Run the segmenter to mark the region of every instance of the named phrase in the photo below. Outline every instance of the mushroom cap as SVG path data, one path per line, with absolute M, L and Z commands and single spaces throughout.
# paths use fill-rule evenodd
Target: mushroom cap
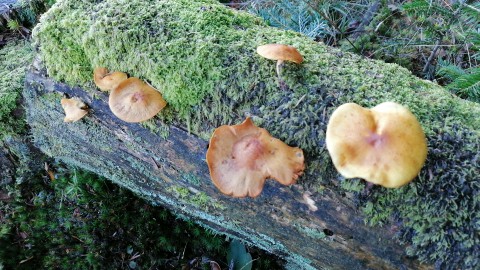
M 335 166 L 339 173 L 347 178 L 362 178 L 369 182 L 391 188 L 399 187 L 408 183 L 416 177 L 425 162 L 427 154 L 427 147 L 426 138 L 421 126 L 413 114 L 406 108 L 399 104 L 392 102 L 384 102 L 371 109 L 364 108 L 354 103 L 343 104 L 334 111 L 327 126 L 326 137 L 326 145 Z
M 215 186 L 224 194 L 235 197 L 243 197 L 247 196 L 254 197 L 258 196 L 261 192 L 267 178 L 272 178 L 284 185 L 289 185 L 294 184 L 299 176 L 303 173 L 304 167 L 304 160 L 303 151 L 299 148 L 295 147 L 291 147 L 278 139 L 271 137 L 269 133 L 265 129 L 255 126 L 251 119 L 247 118 L 242 124 L 230 126 L 226 125 L 218 127 L 212 135 L 206 156 L 211 178 Z
M 117 87 L 119 83 L 120 83 L 124 80 L 127 79 L 127 74 L 122 72 L 109 72 L 108 68 L 102 67 L 97 67 L 94 71 L 94 81 L 98 88 L 103 91 L 109 91 Z
M 111 92 L 109 98 L 109 106 L 114 115 L 120 119 L 127 122 L 141 122 L 149 119 L 153 117 L 164 108 L 167 104 L 160 93 L 154 88 L 140 79 L 132 77 L 123 81 L 115 88 Z
M 262 45 L 257 47 L 257 53 L 261 56 L 273 60 L 279 60 L 290 61 L 299 64 L 303 62 L 303 57 L 295 47 L 287 45 L 281 44 L 268 44 Z
M 74 122 L 84 117 L 88 112 L 88 111 L 84 109 L 87 107 L 86 104 L 79 99 L 75 97 L 69 99 L 67 98 L 62 98 L 61 100 L 61 104 L 65 112 L 65 115 L 64 122 Z

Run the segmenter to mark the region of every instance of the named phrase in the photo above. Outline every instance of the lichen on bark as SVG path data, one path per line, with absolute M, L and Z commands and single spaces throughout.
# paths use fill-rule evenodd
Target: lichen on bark
M 92 74 L 94 67 L 103 66 L 147 80 L 163 94 L 170 106 L 159 118 L 166 122 L 185 127 L 198 136 L 207 139 L 215 127 L 224 124 L 240 123 L 247 114 L 274 136 L 303 149 L 307 158 L 307 172 L 298 182 L 308 189 L 315 190 L 319 185 L 336 186 L 338 181 L 345 181 L 334 170 L 325 147 L 325 130 L 329 117 L 335 108 L 346 102 L 354 102 L 366 107 L 371 107 L 386 101 L 392 101 L 407 106 L 417 117 L 425 130 L 429 143 L 429 152 L 426 165 L 413 183 L 398 190 L 374 189 L 375 195 L 363 198 L 361 192 L 356 193 L 371 223 L 394 221 L 402 225 L 400 238 L 412 244 L 412 252 L 427 261 L 448 261 L 453 253 L 465 259 L 465 266 L 478 265 L 478 240 L 480 213 L 480 195 L 474 190 L 479 184 L 480 105 L 454 97 L 436 84 L 418 79 L 399 66 L 367 59 L 319 44 L 297 33 L 268 27 L 256 17 L 230 9 L 212 0 L 193 1 L 181 0 L 160 1 L 148 0 L 108 0 L 104 1 L 60 0 L 43 18 L 34 31 L 34 37 L 50 76 L 70 84 L 79 84 L 93 93 Z M 267 43 L 282 43 L 296 46 L 306 60 L 302 65 L 286 64 L 282 72 L 285 87 L 279 88 L 274 62 L 259 57 L 255 52 L 256 47 Z M 461 206 L 461 214 L 457 215 L 458 208 L 445 206 L 452 202 Z M 447 140 L 445 136 L 456 136 L 457 140 Z M 460 237 L 449 231 L 460 230 Z M 456 243 L 446 248 L 445 243 Z M 451 262 L 460 263 L 452 257 Z

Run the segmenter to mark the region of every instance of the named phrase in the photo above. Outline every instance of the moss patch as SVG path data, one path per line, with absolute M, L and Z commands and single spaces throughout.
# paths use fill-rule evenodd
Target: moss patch
M 214 128 L 222 124 L 240 123 L 246 115 L 252 116 L 255 122 L 270 131 L 272 135 L 305 150 L 308 168 L 300 183 L 314 191 L 323 186 L 337 186 L 336 180 L 341 178 L 334 169 L 325 147 L 325 131 L 329 117 L 335 108 L 346 102 L 354 102 L 369 108 L 385 101 L 394 101 L 407 106 L 418 118 L 425 130 L 429 141 L 429 153 L 427 164 L 413 184 L 397 190 L 374 189 L 374 195 L 362 197 L 361 186 L 353 184 L 342 184 L 345 189 L 357 192 L 358 201 L 364 208 L 370 224 L 394 220 L 401 223 L 401 239 L 412 244 L 411 251 L 422 259 L 440 264 L 456 263 L 461 267 L 471 267 L 479 264 L 476 239 L 480 230 L 477 216 L 459 213 L 450 203 L 475 214 L 480 212 L 478 184 L 479 167 L 480 105 L 456 98 L 435 84 L 418 79 L 399 66 L 366 59 L 318 44 L 296 33 L 268 27 L 256 17 L 229 9 L 212 0 L 196 1 L 113 0 L 99 1 L 64 0 L 56 4 L 42 19 L 33 33 L 50 76 L 71 84 L 79 84 L 93 92 L 91 79 L 94 66 L 105 66 L 110 69 L 123 71 L 146 80 L 160 90 L 170 105 L 169 113 L 159 116 L 165 121 L 183 126 L 205 139 L 209 137 Z M 286 64 L 282 72 L 285 87 L 279 89 L 275 69 L 275 62 L 258 57 L 254 48 L 265 43 L 286 43 L 297 47 L 306 60 L 302 65 Z M 448 135 L 459 139 L 447 140 Z
M 211 207 L 217 209 L 225 209 L 225 206 L 216 200 L 209 197 L 206 193 L 195 190 L 191 190 L 187 188 L 180 186 L 173 186 L 169 188 L 169 192 L 172 192 L 177 197 L 195 206 L 208 212 L 208 209 Z
M 0 141 L 4 140 L 6 136 L 17 134 L 25 129 L 25 124 L 22 114 L 18 108 L 19 101 L 23 88 L 25 73 L 33 58 L 33 52 L 30 43 L 23 41 L 16 41 L 8 44 L 4 47 L 0 49 Z

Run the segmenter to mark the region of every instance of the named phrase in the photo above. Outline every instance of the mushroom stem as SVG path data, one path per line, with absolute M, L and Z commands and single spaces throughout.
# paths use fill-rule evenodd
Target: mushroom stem
M 276 72 L 277 74 L 279 87 L 283 90 L 286 90 L 286 85 L 284 81 L 281 76 L 281 71 L 284 65 L 284 60 L 277 60 L 276 68 Z
M 281 77 L 281 70 L 283 66 L 284 62 L 284 60 L 277 60 L 276 69 L 277 75 L 280 80 Z

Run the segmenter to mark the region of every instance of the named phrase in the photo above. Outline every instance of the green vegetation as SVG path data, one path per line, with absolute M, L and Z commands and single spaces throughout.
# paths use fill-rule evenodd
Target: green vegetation
M 418 0 L 388 5 L 380 1 L 367 1 L 360 3 L 341 1 L 316 1 L 284 0 L 272 6 L 272 1 L 249 1 L 247 8 L 265 19 L 272 26 L 299 31 L 312 38 L 322 40 L 328 44 L 340 46 L 344 49 L 405 66 L 419 76 L 438 79 L 448 84 L 446 88 L 463 98 L 478 102 L 480 94 L 479 42 L 478 23 L 480 16 L 480 3 L 456 2 L 449 6 L 444 2 Z M 473 130 L 462 130 L 447 116 L 444 124 L 437 123 L 432 126 L 424 126 L 429 136 L 429 154 L 425 168 L 415 182 L 403 188 L 391 190 L 376 187 L 371 191 L 366 191 L 364 183 L 360 179 L 348 180 L 340 179 L 340 186 L 354 194 L 358 203 L 366 215 L 366 222 L 372 225 L 392 223 L 399 227 L 397 236 L 409 246 L 408 253 L 427 262 L 434 262 L 438 268 L 459 267 L 463 269 L 473 269 L 480 265 L 478 246 L 480 242 L 477 236 L 480 230 L 480 195 L 477 190 L 480 186 L 479 176 L 480 170 L 479 126 Z M 350 25 L 353 21 L 360 24 L 372 7 L 376 10 L 359 35 L 354 32 L 361 26 Z M 395 81 L 398 73 L 388 79 Z M 440 114 L 446 114 L 445 107 Z
M 269 25 L 300 32 L 316 40 L 320 40 L 332 46 L 340 46 L 343 50 L 350 51 L 372 58 L 399 64 L 407 68 L 416 75 L 428 79 L 438 79 L 443 85 L 449 84 L 447 88 L 461 97 L 480 102 L 479 63 L 480 35 L 478 31 L 478 21 L 480 21 L 480 3 L 473 1 L 462 1 L 448 2 L 423 0 L 388 2 L 378 1 L 284 0 L 280 1 L 262 0 L 245 1 L 244 8 L 264 18 Z
M 176 115 L 176 121 L 203 137 L 208 138 L 212 129 L 220 124 L 240 122 L 246 112 L 253 115 L 255 121 L 274 135 L 290 144 L 299 146 L 306 152 L 308 169 L 301 183 L 307 187 L 337 185 L 328 179 L 339 178 L 324 148 L 324 133 L 330 113 L 342 103 L 353 102 L 369 107 L 384 101 L 393 101 L 406 105 L 419 119 L 428 137 L 430 151 L 427 163 L 417 180 L 406 187 L 395 190 L 375 189 L 374 195 L 363 198 L 358 184 L 342 185 L 355 191 L 370 223 L 396 222 L 400 225 L 399 238 L 411 245 L 408 251 L 424 260 L 441 265 L 476 266 L 478 238 L 473 237 L 478 231 L 479 196 L 473 188 L 479 184 L 475 180 L 479 172 L 478 158 L 480 122 L 478 104 L 463 101 L 446 93 L 444 89 L 432 83 L 415 78 L 410 72 L 396 65 L 370 60 L 316 43 L 296 33 L 268 27 L 257 18 L 225 8 L 214 1 L 179 1 L 155 2 L 144 0 L 130 1 L 128 5 L 121 4 L 121 0 L 108 0 L 100 3 L 84 1 L 65 1 L 49 12 L 35 31 L 35 36 L 51 76 L 72 84 L 89 85 L 93 67 L 100 65 L 127 72 L 145 79 L 161 90 L 171 107 L 170 115 Z M 306 60 L 302 65 L 287 64 L 283 70 L 287 90 L 279 90 L 275 74 L 275 63 L 256 56 L 255 49 L 258 45 L 272 42 L 293 44 L 302 52 Z M 346 42 L 347 33 L 337 31 L 344 25 L 340 10 L 335 5 L 320 14 L 332 14 L 329 18 L 335 25 L 329 38 L 342 46 L 355 48 L 362 40 Z M 462 141 L 448 141 L 444 136 L 460 136 Z M 452 201 L 468 214 L 461 214 L 451 205 Z M 318 175 L 331 176 L 319 180 Z
M 255 120 L 274 135 L 305 150 L 310 166 L 301 184 L 312 187 L 337 185 L 328 179 L 339 178 L 342 187 L 353 192 L 371 224 L 397 223 L 399 227 L 398 237 L 409 245 L 409 253 L 440 267 L 476 268 L 480 263 L 478 253 L 480 224 L 479 141 L 480 122 L 478 105 L 461 101 L 444 93 L 444 89 L 432 83 L 418 80 L 407 71 L 395 65 L 387 65 L 317 44 L 296 33 L 269 28 L 260 20 L 252 16 L 226 9 L 212 1 L 131 1 L 109 0 L 99 3 L 93 1 L 63 1 L 50 11 L 36 31 L 36 40 L 41 48 L 42 56 L 52 76 L 68 83 L 89 86 L 93 67 L 101 65 L 144 78 L 161 90 L 171 106 L 164 121 L 177 121 L 206 139 L 214 127 L 220 124 L 239 122 L 245 113 L 253 114 Z M 282 1 L 281 5 L 299 6 L 303 9 L 292 17 L 297 24 L 286 28 L 303 32 L 312 38 L 375 58 L 400 64 L 420 75 L 430 77 L 437 74 L 453 82 L 448 88 L 465 98 L 478 101 L 478 42 L 470 35 L 471 17 L 453 16 L 451 12 L 478 8 L 477 3 L 447 8 L 447 13 L 432 5 L 441 5 L 430 1 L 414 1 L 410 4 L 389 6 L 382 4 L 364 29 L 365 34 L 351 38 L 351 14 L 359 22 L 371 5 L 354 5 L 348 2 L 333 3 L 313 1 L 308 5 L 295 5 L 295 1 Z M 324 132 L 329 115 L 334 108 L 343 102 L 356 102 L 364 106 L 371 106 L 387 100 L 405 104 L 417 115 L 425 128 L 429 143 L 429 154 L 426 166 L 414 183 L 397 190 L 375 188 L 366 195 L 360 180 L 342 180 L 333 169 L 327 153 L 323 150 Z M 287 64 L 285 70 L 286 91 L 278 92 L 274 63 L 257 57 L 254 50 L 256 46 L 268 42 L 288 43 L 298 47 L 307 60 L 302 66 Z M 101 233 L 93 231 L 82 231 L 83 239 L 74 243 L 82 248 L 72 253 L 85 255 L 81 266 L 92 267 L 105 262 L 94 253 L 85 253 L 88 247 L 100 254 L 116 248 L 119 254 L 140 251 L 143 247 L 132 239 L 132 250 L 125 244 L 103 245 L 100 251 L 92 246 L 91 232 Z M 54 236 L 58 232 L 46 226 L 29 225 L 32 230 L 25 239 L 10 228 L 1 227 L 2 240 L 14 239 L 41 247 L 47 237 L 33 236 L 49 229 Z M 434 58 L 442 52 L 448 56 L 438 74 L 435 70 L 435 61 L 428 61 L 439 38 L 455 35 L 453 46 L 457 51 L 439 45 Z M 60 265 L 66 254 L 66 243 L 50 243 L 54 255 L 44 251 L 49 266 Z M 22 211 L 25 205 L 14 212 L 31 220 L 69 220 L 74 210 L 55 218 L 44 212 L 37 217 Z M 35 206 L 35 200 L 45 204 L 48 199 L 34 199 L 35 192 L 13 191 L 20 206 L 22 197 Z M 70 225 L 57 224 L 57 230 L 67 232 L 71 237 L 60 241 L 74 241 L 81 232 L 69 233 L 68 228 L 75 228 L 76 220 L 70 220 Z M 281 13 L 276 13 L 266 23 L 271 23 L 287 16 L 289 9 L 284 7 Z M 31 257 L 28 245 L 13 251 L 27 259 Z M 69 194 L 83 194 L 92 188 L 86 184 L 87 191 L 73 190 Z M 12 256 L 5 255 L 4 263 L 9 266 Z M 416 31 L 429 30 L 424 39 Z M 103 212 L 119 213 L 114 206 Z M 40 263 L 35 257 L 24 263 Z M 149 263 L 136 259 L 136 264 L 145 265 Z M 330 177 L 315 179 L 319 174 Z M 163 132 L 150 126 L 152 132 Z M 15 105 L 16 98 L 6 103 Z M 199 197 L 201 206 L 206 198 Z M 288 19 L 279 23 L 287 26 Z
M 210 260 L 214 260 L 225 269 L 228 244 L 223 238 L 189 221 L 180 220 L 163 208 L 153 207 L 130 192 L 115 185 L 103 178 L 72 168 L 58 168 L 55 180 L 41 175 L 27 183 L 6 188 L 5 193 L 1 192 L 0 209 L 1 217 L 0 234 L 0 260 L 7 269 L 148 269 L 152 267 L 164 269 L 179 269 L 183 266 L 192 266 L 192 260 L 199 266 L 209 266 Z M 257 269 L 271 269 L 279 266 L 267 256 L 258 257 L 258 251 L 250 250 L 256 258 L 254 264 Z
M 33 57 L 33 51 L 29 42 L 23 41 L 16 41 L 8 44 L 4 47 L 0 49 L 0 135 L 0 143 L 7 136 L 11 136 L 22 132 L 25 128 L 25 124 L 19 104 L 24 82 L 25 73 L 32 61 Z
M 22 184 L 11 183 L 0 186 L 0 269 L 63 269 L 67 268 L 80 269 L 140 269 L 152 267 L 159 267 L 163 269 L 179 269 L 180 267 L 209 269 L 210 260 L 214 258 L 223 269 L 227 267 L 226 257 L 228 249 L 228 242 L 208 229 L 202 228 L 190 221 L 181 220 L 165 209 L 152 206 L 125 189 L 119 187 L 104 179 L 89 173 L 70 168 L 59 168 L 55 180 L 33 171 L 25 171 L 30 158 L 26 149 L 16 147 L 28 147 L 22 144 L 8 150 L 18 160 L 17 178 Z M 10 13 L 5 25 L 0 25 L 3 34 L 9 35 L 9 42 L 0 49 L 0 147 L 6 138 L 11 147 L 14 143 L 11 138 L 19 138 L 27 132 L 21 100 L 21 95 L 24 85 L 25 74 L 33 59 L 33 50 L 30 42 L 23 40 L 29 32 L 28 28 L 34 24 L 41 13 L 55 1 L 20 1 L 20 6 Z M 258 269 L 281 268 L 275 258 L 253 248 L 248 251 L 255 257 L 254 266 Z M 192 197 L 192 202 L 202 207 L 222 207 L 200 192 Z M 45 95 L 46 99 L 56 103 L 61 96 L 55 93 Z M 169 131 L 153 126 L 152 132 L 164 133 Z
M 35 25 L 38 21 L 38 17 L 54 4 L 57 0 L 20 0 L 11 7 L 11 12 L 7 15 L 10 20 L 15 20 L 21 25 L 29 28 Z

